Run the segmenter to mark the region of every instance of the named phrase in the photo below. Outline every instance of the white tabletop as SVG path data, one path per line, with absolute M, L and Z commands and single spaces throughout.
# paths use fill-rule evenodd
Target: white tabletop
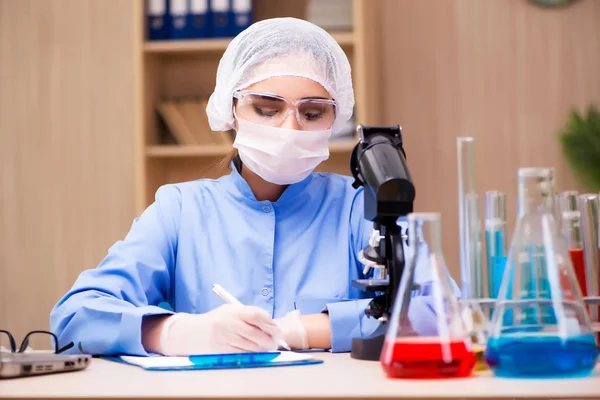
M 353 360 L 348 354 L 315 353 L 314 356 L 324 360 L 323 364 L 315 365 L 235 370 L 150 372 L 137 367 L 94 358 L 91 365 L 87 370 L 75 372 L 7 380 L 0 380 L 0 398 L 7 398 L 117 398 L 268 398 L 272 399 L 285 398 L 307 399 L 328 398 L 357 398 L 372 399 L 391 398 L 414 399 L 435 398 L 600 398 L 600 367 L 588 378 L 554 380 L 524 380 L 494 378 L 489 372 L 477 373 L 475 377 L 456 379 L 434 380 L 413 380 L 387 379 L 378 362 Z

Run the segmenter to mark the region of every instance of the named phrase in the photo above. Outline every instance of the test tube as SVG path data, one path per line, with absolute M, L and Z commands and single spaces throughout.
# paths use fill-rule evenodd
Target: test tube
M 483 298 L 482 254 L 481 247 L 481 222 L 479 212 L 479 200 L 475 189 L 474 168 L 474 137 L 457 137 L 458 175 L 459 234 L 460 252 L 460 269 L 462 292 L 462 298 L 466 300 L 473 299 Z
M 487 262 L 488 297 L 493 298 L 497 297 L 499 288 L 502 281 L 506 261 L 507 245 L 506 229 L 507 223 L 506 193 L 497 191 L 487 191 L 484 195 L 484 220 L 486 244 Z
M 582 229 L 582 217 L 579 198 L 579 193 L 575 191 L 566 191 L 559 194 L 559 202 L 561 213 L 561 231 L 564 237 L 565 244 L 569 254 L 581 291 L 585 296 L 587 292 L 586 273 L 586 257 L 584 249 L 584 241 Z
M 556 224 L 556 228 L 559 233 L 562 232 L 562 221 L 560 201 L 560 193 L 556 192 L 554 196 L 553 208 L 553 212 Z
M 599 277 L 598 240 L 599 197 L 595 194 L 583 194 L 579 196 L 579 203 L 581 211 L 581 215 L 583 234 L 583 241 L 585 252 L 585 263 L 586 289 L 582 291 L 584 296 L 599 296 Z M 593 322 L 598 322 L 598 307 L 593 305 L 590 309 L 590 316 Z

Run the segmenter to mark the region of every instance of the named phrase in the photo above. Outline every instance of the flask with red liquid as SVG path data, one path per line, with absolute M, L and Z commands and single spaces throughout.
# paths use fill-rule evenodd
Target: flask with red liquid
M 461 316 L 462 309 L 455 294 L 442 252 L 441 241 L 441 225 L 439 213 L 414 213 L 408 215 L 409 235 L 409 246 L 414 247 L 414 256 L 403 274 L 395 301 L 380 359 L 383 368 L 389 377 L 404 378 L 421 378 L 426 379 L 464 377 L 471 375 L 476 361 L 470 335 Z

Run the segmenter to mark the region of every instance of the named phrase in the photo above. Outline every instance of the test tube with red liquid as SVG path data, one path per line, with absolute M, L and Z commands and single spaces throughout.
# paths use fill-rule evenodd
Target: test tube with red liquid
M 598 224 L 599 212 L 598 214 L 599 204 L 598 195 L 594 194 L 581 194 L 579 197 L 579 203 L 581 212 L 585 254 L 586 280 L 587 286 L 583 296 L 598 296 L 600 283 L 599 273 L 598 246 Z M 598 306 L 588 306 L 591 322 L 599 322 L 599 317 Z
M 441 240 L 441 219 L 439 213 L 414 213 L 408 215 L 409 235 L 409 243 L 415 252 L 408 267 L 403 273 L 394 305 L 380 359 L 383 369 L 389 377 L 425 379 L 464 377 L 471 375 L 476 361 L 471 338 L 461 314 L 462 309 L 454 292 L 442 251 Z M 414 272 L 419 265 L 419 281 Z M 416 309 L 420 315 L 414 315 Z
M 574 191 L 566 191 L 559 194 L 559 202 L 562 232 L 580 289 L 583 296 L 587 296 L 586 264 L 586 260 L 584 248 L 584 241 L 582 229 L 581 212 L 578 197 L 578 192 Z

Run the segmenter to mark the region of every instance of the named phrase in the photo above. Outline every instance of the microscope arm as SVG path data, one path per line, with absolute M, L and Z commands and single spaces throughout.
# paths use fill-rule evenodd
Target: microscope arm
M 386 229 L 386 245 L 387 247 L 389 242 L 389 251 L 386 258 L 388 262 L 390 284 L 388 287 L 387 297 L 388 301 L 387 314 L 391 315 L 393 306 L 393 302 L 396 297 L 397 291 L 400 285 L 400 281 L 405 267 L 405 257 L 400 225 L 399 227 L 396 223 L 392 226 L 388 226 Z

